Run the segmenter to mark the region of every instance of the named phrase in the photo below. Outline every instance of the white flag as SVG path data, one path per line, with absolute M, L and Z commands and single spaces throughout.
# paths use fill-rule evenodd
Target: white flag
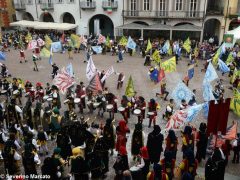
M 96 68 L 93 62 L 92 57 L 93 56 L 90 56 L 86 69 L 86 76 L 89 81 L 91 81 L 91 80 L 94 76 L 96 72 Z
M 114 70 L 112 65 L 106 72 L 104 76 L 102 77 L 101 82 L 102 82 L 106 79 L 112 74 L 114 73 Z

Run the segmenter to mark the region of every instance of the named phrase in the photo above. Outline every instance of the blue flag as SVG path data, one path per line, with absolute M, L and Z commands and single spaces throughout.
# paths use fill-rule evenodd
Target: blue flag
M 212 88 L 211 84 L 208 82 L 204 82 L 203 85 L 203 99 L 208 102 L 208 101 L 213 100 L 215 99 L 213 95 Z
M 52 52 L 53 50 L 51 46 L 49 61 L 49 64 L 52 65 L 53 63 L 53 58 L 52 60 L 53 53 Z
M 177 106 L 180 106 L 181 102 L 183 99 L 186 100 L 187 103 L 192 97 L 194 95 L 192 91 L 182 82 L 180 82 L 174 89 L 172 93 L 172 95 L 171 95 L 175 102 L 176 102 Z
M 204 118 L 208 119 L 206 118 L 208 118 L 209 106 L 208 102 L 206 102 L 205 104 L 204 102 L 203 108 L 203 112 Z
M 198 105 L 192 106 L 187 109 L 187 116 L 186 120 L 187 122 L 191 122 L 195 119 L 198 114 L 203 108 L 204 104 L 200 104 Z
M 58 52 L 62 50 L 62 46 L 60 40 L 59 42 L 55 42 L 51 44 L 52 52 L 55 52 L 53 53 Z
M 162 53 L 166 54 L 168 51 L 170 47 L 170 45 L 169 40 L 167 40 L 161 50 L 162 52 Z
M 222 73 L 226 73 L 230 71 L 230 68 L 220 59 L 218 59 L 218 65 L 219 69 Z
M 157 83 L 158 81 L 159 83 L 158 78 L 158 73 L 159 73 L 157 69 L 153 69 L 155 70 L 150 74 L 151 81 L 152 80 Z
M 0 53 L 0 60 L 6 61 L 4 60 L 6 60 L 6 56 L 1 50 Z
M 214 67 L 213 66 L 211 62 L 209 62 L 209 64 L 205 74 L 204 80 L 202 81 L 206 82 L 210 82 L 218 78 L 218 76 L 216 72 Z
M 192 79 L 194 75 L 194 64 L 193 64 L 189 66 L 188 71 L 188 75 L 189 79 Z
M 92 46 L 92 50 L 98 54 L 102 53 L 102 47 L 100 46 Z
M 135 49 L 136 48 L 136 44 L 130 36 L 129 36 L 127 44 L 127 48 L 131 49 Z
M 72 77 L 73 77 L 73 68 L 72 63 L 69 63 L 66 68 L 67 73 Z

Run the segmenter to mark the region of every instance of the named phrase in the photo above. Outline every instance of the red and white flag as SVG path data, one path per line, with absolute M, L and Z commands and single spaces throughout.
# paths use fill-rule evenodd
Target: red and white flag
M 31 50 L 36 48 L 37 46 L 37 41 L 35 40 L 31 40 L 28 44 L 27 50 L 28 49 L 29 50 L 30 49 Z
M 63 94 L 65 94 L 66 93 L 68 88 L 75 84 L 75 82 L 73 78 L 67 73 L 66 68 L 62 68 L 61 70 L 53 80 L 53 84 L 57 86 L 62 93 Z
M 107 79 L 110 75 L 114 73 L 114 70 L 112 65 L 106 72 L 104 76 L 102 77 L 101 82 L 102 82 Z
M 100 34 L 98 38 L 98 44 L 101 44 L 106 42 L 106 40 L 105 36 L 104 36 Z
M 237 122 L 233 122 L 233 124 L 229 127 L 228 127 L 225 135 L 223 135 L 223 138 L 229 140 L 234 140 L 237 136 Z
M 45 42 L 40 38 L 38 38 L 37 41 L 39 47 L 41 47 L 45 45 Z
M 187 112 L 186 112 L 182 110 L 177 110 L 172 116 L 168 122 L 167 122 L 166 126 L 166 130 L 172 129 L 176 129 L 174 130 L 182 128 L 185 124 L 187 116 Z

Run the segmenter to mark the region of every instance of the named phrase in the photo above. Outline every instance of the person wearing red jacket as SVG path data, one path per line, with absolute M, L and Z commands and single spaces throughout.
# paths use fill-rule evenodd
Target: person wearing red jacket
M 121 120 L 120 119 L 119 124 L 116 128 L 117 140 L 115 148 L 117 152 L 118 151 L 119 152 L 121 146 L 126 148 L 127 139 L 126 134 L 130 132 L 129 128 L 128 128 L 125 120 Z
M 148 113 L 149 121 L 149 125 L 148 127 L 150 128 L 153 121 L 154 126 L 156 124 L 157 110 L 161 108 L 160 107 L 158 103 L 153 99 L 152 98 L 148 104 Z

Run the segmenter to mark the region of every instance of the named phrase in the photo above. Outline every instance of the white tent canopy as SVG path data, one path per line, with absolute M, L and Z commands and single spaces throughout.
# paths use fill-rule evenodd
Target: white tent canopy
M 21 20 L 23 21 L 19 21 L 11 23 L 10 22 L 10 26 L 15 26 L 24 27 L 24 28 L 28 27 L 36 29 L 46 29 L 63 30 L 68 30 L 76 28 L 78 26 L 77 24 L 63 23 L 44 22 L 32 21 L 31 21 Z

